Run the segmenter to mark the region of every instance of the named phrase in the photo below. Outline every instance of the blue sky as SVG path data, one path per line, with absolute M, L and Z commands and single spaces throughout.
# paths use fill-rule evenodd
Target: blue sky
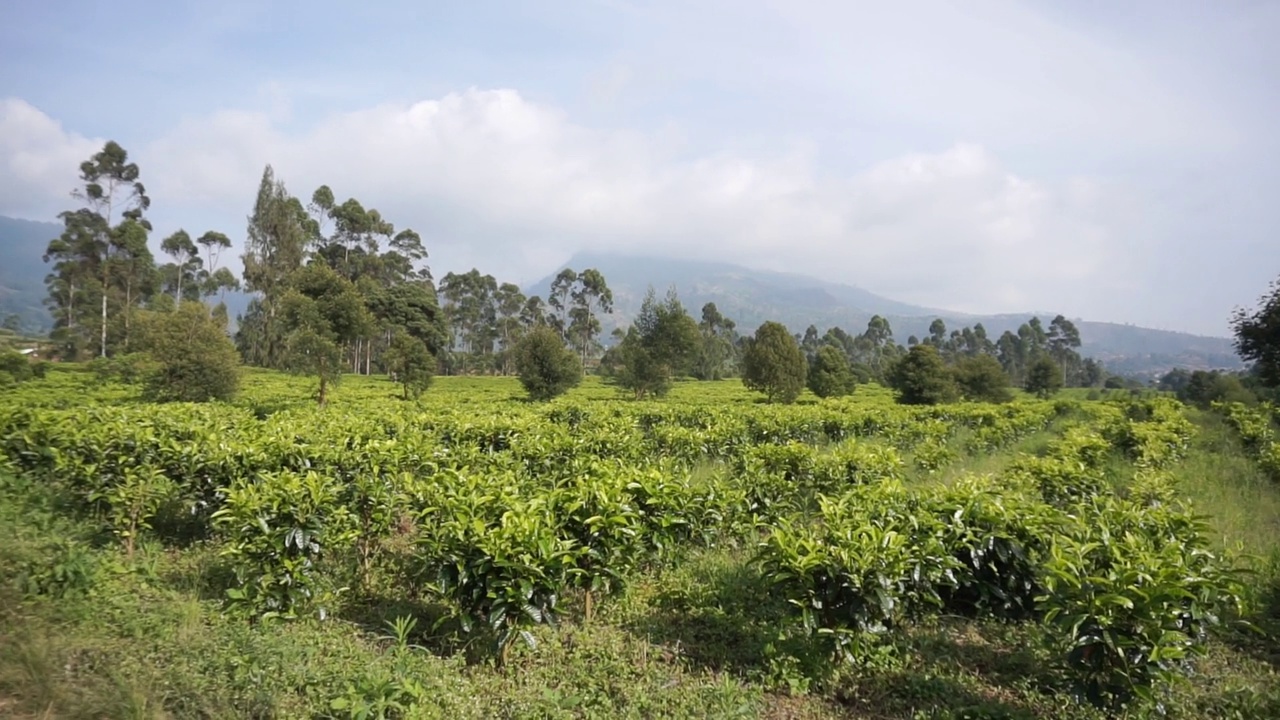
M 294 193 L 306 196 L 321 182 L 424 234 L 436 274 L 476 266 L 505 280 L 532 281 L 583 248 L 726 260 L 849 282 L 900 300 L 972 312 L 1043 311 L 1223 335 L 1232 306 L 1251 303 L 1280 271 L 1277 115 L 1280 89 L 1280 3 L 1231 0 L 1198 3 L 1067 1 L 778 2 L 575 0 L 551 3 L 114 2 L 12 0 L 0 6 L 0 214 L 48 220 L 67 207 L 77 165 L 110 137 L 130 150 L 152 195 L 156 231 L 219 229 L 238 239 L 263 165 L 270 161 Z

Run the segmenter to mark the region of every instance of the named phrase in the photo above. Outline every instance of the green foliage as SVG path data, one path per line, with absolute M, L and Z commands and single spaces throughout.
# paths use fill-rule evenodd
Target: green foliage
M 1042 356 L 1032 363 L 1027 372 L 1025 387 L 1026 391 L 1042 398 L 1049 398 L 1063 387 L 1063 369 L 1047 356 Z
M 1258 307 L 1251 312 L 1242 308 L 1234 313 L 1231 322 L 1235 339 L 1236 350 L 1241 357 L 1256 364 L 1256 372 L 1268 387 L 1280 387 L 1280 279 L 1272 283 L 1267 293 L 1260 297 Z
M 98 380 L 104 382 L 113 381 L 131 384 L 143 382 L 157 371 L 157 363 L 146 353 L 130 353 L 106 358 L 102 357 L 96 358 L 88 363 L 88 367 Z
M 1065 663 L 1080 697 L 1097 707 L 1115 711 L 1135 703 L 1157 705 L 1158 693 L 1187 669 L 1188 660 L 1203 649 L 1208 628 L 1220 621 L 1221 613 L 1239 607 L 1241 587 L 1233 572 L 1207 547 L 1205 525 L 1185 511 L 1168 505 L 1142 506 L 1109 500 L 1087 507 L 1068 530 L 1056 537 L 1045 561 L 1044 594 L 1037 600 L 1065 656 Z
M 210 315 L 208 308 L 200 302 L 185 302 L 170 313 L 150 313 L 143 317 L 140 330 L 140 346 L 158 366 L 146 379 L 146 395 L 157 402 L 204 402 L 212 400 L 230 401 L 238 389 L 240 381 L 239 357 L 220 323 Z
M 296 371 L 317 376 L 319 380 L 317 399 L 321 406 L 326 403 L 328 386 L 337 382 L 342 374 L 341 348 L 361 337 L 370 327 L 372 319 L 354 285 L 325 264 L 312 264 L 295 271 L 289 278 L 289 289 L 281 301 L 285 326 L 289 332 L 287 343 L 289 364 Z
M 132 556 L 139 532 L 149 530 L 151 520 L 163 505 L 177 495 L 178 489 L 176 483 L 156 467 L 130 467 L 125 469 L 115 482 L 89 493 L 89 500 L 104 507 L 113 532 L 121 541 L 127 553 Z
M 728 376 L 733 372 L 735 363 L 735 339 L 737 335 L 734 321 L 723 316 L 714 303 L 709 302 L 702 307 L 701 320 L 698 325 L 701 335 L 701 340 L 692 369 L 693 376 L 701 380 L 718 380 Z
M 835 657 L 864 664 L 880 655 L 878 638 L 911 616 L 942 603 L 938 588 L 958 567 L 942 540 L 943 525 L 916 514 L 911 497 L 890 487 L 851 491 L 837 498 L 820 497 L 817 523 L 804 518 L 782 518 L 760 546 L 759 562 L 764 576 L 793 607 L 806 634 L 818 639 Z
M 458 607 L 464 632 L 487 631 L 501 657 L 505 659 L 510 646 L 519 637 L 532 644 L 534 637 L 522 628 L 530 624 L 554 623 L 561 590 L 575 571 L 581 551 L 572 540 L 556 535 L 557 521 L 546 498 L 504 497 L 499 505 L 490 496 L 459 492 L 448 499 L 438 518 L 430 518 L 438 524 L 434 532 L 424 538 L 419 548 L 435 590 Z
M 27 381 L 35 377 L 35 371 L 32 363 L 23 355 L 15 351 L 0 351 L 0 372 L 6 373 L 11 380 L 11 385 Z
M 928 505 L 945 526 L 944 543 L 950 548 L 957 565 L 952 582 L 939 588 L 945 611 L 974 616 L 989 615 L 1002 618 L 1027 619 L 1034 616 L 1036 598 L 1041 590 L 1041 564 L 1049 542 L 1062 523 L 1061 514 L 1032 498 L 1005 491 L 989 479 L 967 479 L 929 499 Z
M 1256 396 L 1244 386 L 1239 377 L 1224 373 L 1197 370 L 1185 376 L 1185 382 L 1172 382 L 1172 372 L 1161 379 L 1161 389 L 1169 388 L 1174 390 L 1179 400 L 1205 409 L 1217 402 L 1252 404 L 1257 402 Z
M 911 405 L 930 405 L 951 402 L 958 398 L 959 393 L 954 380 L 934 345 L 922 344 L 912 347 L 908 353 L 893 364 L 888 373 L 887 379 L 890 386 L 898 392 L 898 402 Z
M 60 213 L 65 231 L 49 243 L 44 255 L 52 270 L 45 280 L 55 326 L 51 337 L 58 343 L 60 355 L 73 359 L 84 356 L 108 357 L 130 347 L 130 316 L 154 290 L 155 263 L 146 241 L 152 225 L 144 216 L 150 204 L 137 164 L 129 161 L 126 149 L 109 140 L 98 153 L 79 165 L 81 185 L 73 194 L 82 207 Z
M 804 388 L 806 373 L 806 360 L 799 347 L 786 328 L 775 322 L 765 322 L 758 329 L 748 344 L 742 360 L 742 380 L 745 386 L 755 391 L 764 393 L 769 402 L 793 403 Z M 848 379 L 840 377 L 837 381 Z
M 574 354 L 565 347 L 559 335 L 549 327 L 541 327 L 531 330 L 515 346 L 515 363 L 521 384 L 533 400 L 548 400 L 563 394 L 580 383 L 582 378 L 582 366 Z
M 662 397 L 670 391 L 673 377 L 686 370 L 693 360 L 700 344 L 699 327 L 684 309 L 673 288 L 660 303 L 650 287 L 639 313 L 618 347 L 621 366 L 613 380 L 621 387 L 633 393 L 635 398 Z
M 23 592 L 30 596 L 42 596 L 60 599 L 91 595 L 101 570 L 101 562 L 88 546 L 81 542 L 65 538 L 59 538 L 42 547 L 38 556 L 31 558 L 17 569 L 17 582 Z
M 678 661 L 650 660 L 663 669 L 704 666 L 821 693 L 841 667 L 830 658 L 854 659 L 862 668 L 839 682 L 886 682 L 922 662 L 934 673 L 941 664 L 914 656 L 941 623 L 967 617 L 965 628 L 1013 633 L 1036 654 L 1021 691 L 1001 675 L 986 686 L 1047 697 L 1071 678 L 1114 694 L 1116 663 L 1084 667 L 1070 654 L 1078 639 L 1068 624 L 1045 629 L 1063 658 L 1059 669 L 1033 640 L 1044 615 L 1098 618 L 1108 602 L 1046 580 L 1052 549 L 1107 542 L 1127 552 L 1176 546 L 1187 555 L 1185 577 L 1166 559 L 1137 561 L 1136 571 L 1178 582 L 1206 601 L 1190 612 L 1220 614 L 1235 592 L 1221 562 L 1197 566 L 1206 535 L 1174 507 L 1178 492 L 1166 480 L 1191 448 L 1185 407 L 1165 396 L 1087 404 L 1074 399 L 916 407 L 891 404 L 889 391 L 871 385 L 854 397 L 791 407 L 754 403 L 739 383 L 681 383 L 667 403 L 618 403 L 594 377 L 568 399 L 546 406 L 513 401 L 514 378 L 442 378 L 422 404 L 386 403 L 386 378 L 358 378 L 324 411 L 307 404 L 298 382 L 274 373 L 251 373 L 240 406 L 141 404 L 129 388 L 96 386 L 85 372 L 58 366 L 48 379 L 7 392 L 0 413 L 0 450 L 7 466 L 59 498 L 59 516 L 105 519 L 121 539 L 150 536 L 129 566 L 207 552 L 194 586 L 258 617 L 333 615 L 379 629 L 387 618 L 413 615 L 429 629 L 413 637 L 409 619 L 380 651 L 396 659 L 308 684 L 306 714 L 414 713 L 425 704 L 413 683 L 430 677 L 403 669 L 415 641 L 432 648 L 431 661 L 450 668 L 455 648 L 490 649 L 520 672 L 580 647 L 595 633 L 618 633 L 620 623 L 646 648 L 687 647 Z M 702 552 L 727 553 L 758 542 L 759 563 L 738 567 L 722 598 L 691 613 L 668 604 L 667 577 Z M 1178 639 L 1155 635 L 1153 616 L 1173 613 L 1169 603 L 1135 616 L 1115 609 L 1112 626 L 1136 647 L 1155 640 L 1181 649 Z M 1260 449 L 1274 446 L 1270 407 L 1240 407 L 1238 424 Z M 1146 673 L 1127 659 L 1124 682 L 1161 691 L 1171 673 Z M 66 584 L 98 591 L 117 576 L 97 573 L 82 583 L 71 570 Z M 357 633 L 299 621 L 296 633 Z M 1083 555 L 1089 563 L 1119 562 L 1096 548 Z M 0 568 L 36 568 L 0 552 Z M 545 627 L 564 616 L 583 621 L 561 630 Z M 948 688 L 934 688 L 915 698 L 946 696 Z M 904 467 L 904 456 L 936 477 Z M 280 662 L 268 674 L 307 664 Z M 239 612 L 216 621 L 235 627 Z M 985 624 L 993 616 L 1023 624 Z M 14 512 L 0 503 L 0 522 Z M 261 624 L 252 633 L 281 632 Z
M 324 619 L 333 600 L 329 584 L 316 565 L 325 554 L 351 545 L 355 524 L 348 509 L 338 502 L 342 488 L 336 478 L 313 471 L 303 472 L 279 471 L 236 482 L 225 489 L 223 507 L 213 514 L 213 521 L 229 539 L 222 553 L 233 562 L 237 585 L 226 592 L 231 605 L 243 607 L 260 618 L 293 618 L 314 610 Z
M 397 331 L 393 336 L 390 346 L 383 357 L 388 370 L 403 387 L 404 400 L 416 400 L 425 392 L 433 380 L 436 361 L 425 343 L 403 331 Z
M 851 369 L 846 356 L 836 348 L 828 345 L 820 348 L 809 370 L 807 386 L 816 395 L 821 398 L 846 396 L 853 392 L 857 382 L 856 377 Z
M 997 360 L 989 355 L 980 355 L 960 359 L 952 370 L 961 395 L 964 399 L 972 401 L 1001 403 L 1010 401 L 1013 397 L 1008 377 Z

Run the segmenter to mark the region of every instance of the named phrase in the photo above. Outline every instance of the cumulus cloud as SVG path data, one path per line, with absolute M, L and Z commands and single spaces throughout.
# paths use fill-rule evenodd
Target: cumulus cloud
M 64 130 L 61 124 L 19 98 L 0 98 L 0 214 L 27 219 L 49 219 L 66 208 L 68 194 L 77 187 L 79 165 L 102 147 L 103 140 L 86 138 L 78 134 Z
M 264 164 L 271 163 L 293 192 L 306 198 L 321 183 L 329 184 L 340 198 L 356 197 L 399 225 L 417 228 L 427 241 L 437 270 L 479 267 L 504 279 L 533 280 L 581 249 L 725 260 L 761 267 L 799 271 L 867 287 L 898 299 L 975 313 L 1058 306 L 1080 281 L 1099 282 L 1118 251 L 1113 237 L 1126 217 L 1115 193 L 1088 179 L 1056 184 L 1020 176 L 979 144 L 966 144 L 903 156 L 846 174 L 821 170 L 810 154 L 800 152 L 754 157 L 737 154 L 697 154 L 665 135 L 598 129 L 578 125 L 560 109 L 532 102 L 513 90 L 469 90 L 433 100 L 334 114 L 301 131 L 284 127 L 268 113 L 230 111 L 190 120 L 136 152 L 153 196 L 157 225 L 191 213 L 226 218 L 226 229 L 239 232 Z M 44 146 L 15 140 L 51 167 L 59 163 L 74 168 L 93 144 L 63 133 Z M 25 128 L 56 128 L 57 124 L 27 106 Z M 14 146 L 5 146 L 1 161 L 13 165 Z

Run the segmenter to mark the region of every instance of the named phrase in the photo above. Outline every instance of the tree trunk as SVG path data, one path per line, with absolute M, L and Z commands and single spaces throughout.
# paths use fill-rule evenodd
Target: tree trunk
M 106 347 L 107 325 L 107 302 L 106 287 L 104 282 L 103 292 L 101 302 L 101 320 L 100 343 L 100 356 L 105 358 L 107 356 Z
M 126 281 L 126 302 L 124 310 L 125 333 L 124 342 L 124 347 L 126 354 L 129 350 L 129 346 L 131 325 L 131 311 L 132 307 L 131 290 L 132 281 L 131 278 Z
M 75 288 L 74 281 L 69 281 L 67 312 L 67 321 L 66 326 L 69 332 L 72 328 L 74 323 L 74 306 Z

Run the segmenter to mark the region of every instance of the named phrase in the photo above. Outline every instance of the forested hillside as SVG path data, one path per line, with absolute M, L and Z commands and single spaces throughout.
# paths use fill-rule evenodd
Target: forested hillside
M 61 233 L 63 226 L 53 223 L 28 221 L 0 216 L 0 318 L 16 314 L 24 328 L 34 331 L 47 329 L 52 323 L 43 302 L 46 295 L 44 280 L 49 268 L 41 259 L 49 242 Z

